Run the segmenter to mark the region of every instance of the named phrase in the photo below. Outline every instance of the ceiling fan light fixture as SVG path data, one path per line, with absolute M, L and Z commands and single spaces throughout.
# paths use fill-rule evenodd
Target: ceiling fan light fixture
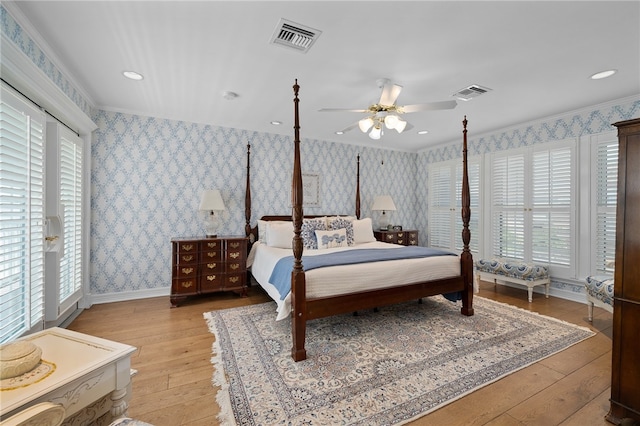
M 399 118 L 395 126 L 395 130 L 399 133 L 402 133 L 406 127 L 407 126 L 407 122 L 406 121 Z
M 398 116 L 394 114 L 390 114 L 392 115 L 387 115 L 384 119 L 385 126 L 389 129 L 396 129 L 400 120 Z
M 371 139 L 378 140 L 380 139 L 383 133 L 382 128 L 375 125 L 369 134 L 369 136 Z
M 373 119 L 370 117 L 365 117 L 367 118 L 361 119 L 358 123 L 358 125 L 361 131 L 365 133 L 374 125 Z

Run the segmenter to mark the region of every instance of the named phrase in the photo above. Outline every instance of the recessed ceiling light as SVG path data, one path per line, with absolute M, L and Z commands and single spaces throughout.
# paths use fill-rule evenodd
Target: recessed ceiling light
M 422 135 L 423 135 L 428 133 L 428 130 L 421 130 L 417 132 L 417 134 Z
M 134 71 L 124 71 L 123 74 L 126 77 L 130 79 L 138 81 L 143 79 L 144 77 L 140 74 Z
M 275 125 L 280 125 L 283 123 L 280 121 L 274 121 L 276 120 L 270 122 L 272 123 L 270 124 Z
M 339 135 L 343 135 L 344 133 L 344 131 L 336 131 L 335 134 Z
M 613 75 L 618 71 L 614 69 L 610 69 L 612 70 L 608 70 L 600 72 L 593 74 L 590 78 L 595 80 L 599 79 L 603 79 L 609 77 Z

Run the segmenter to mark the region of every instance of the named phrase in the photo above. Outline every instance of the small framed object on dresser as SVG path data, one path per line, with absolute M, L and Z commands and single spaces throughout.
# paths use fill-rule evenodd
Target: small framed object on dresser
M 219 236 L 214 238 L 180 237 L 172 238 L 172 280 L 170 298 L 171 307 L 176 307 L 190 296 L 226 291 L 233 291 L 246 297 L 247 285 L 247 269 L 246 264 L 248 248 L 248 238 L 243 236 Z
M 414 245 L 418 245 L 418 230 L 399 230 L 390 230 L 386 231 L 382 230 L 378 231 L 374 231 L 374 237 L 379 241 L 396 244 L 408 246 Z

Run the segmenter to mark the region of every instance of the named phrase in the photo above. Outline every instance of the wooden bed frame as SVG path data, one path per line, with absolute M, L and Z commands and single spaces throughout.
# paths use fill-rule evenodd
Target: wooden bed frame
M 292 220 L 294 229 L 293 246 L 294 261 L 291 279 L 292 356 L 295 362 L 306 359 L 305 338 L 307 321 L 314 319 L 404 302 L 430 296 L 462 291 L 462 303 L 461 314 L 468 316 L 473 315 L 473 259 L 469 248 L 470 234 L 469 226 L 470 216 L 470 201 L 467 159 L 467 124 L 466 115 L 463 121 L 463 156 L 462 217 L 463 225 L 462 238 L 464 247 L 460 257 L 460 276 L 394 287 L 335 296 L 311 299 L 306 298 L 306 280 L 302 262 L 303 242 L 301 235 L 303 217 L 316 217 L 325 215 L 303 216 L 303 192 L 300 153 L 299 96 L 299 86 L 296 78 L 294 86 L 294 159 L 292 183 L 292 216 L 263 216 L 262 220 Z M 245 201 L 245 230 L 252 242 L 256 240 L 257 227 L 251 228 L 250 223 L 251 214 L 249 146 L 247 156 L 247 189 Z M 356 216 L 360 218 L 359 155 L 357 165 L 356 202 Z

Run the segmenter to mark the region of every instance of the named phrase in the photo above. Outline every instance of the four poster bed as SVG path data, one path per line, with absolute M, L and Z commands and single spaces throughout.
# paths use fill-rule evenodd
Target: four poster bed
M 255 279 L 277 303 L 278 319 L 291 316 L 293 345 L 292 356 L 295 361 L 306 360 L 305 338 L 307 321 L 314 319 L 413 300 L 440 294 L 450 299 L 462 301 L 461 315 L 473 316 L 473 261 L 469 246 L 470 201 L 467 168 L 467 119 L 463 120 L 462 238 L 464 247 L 460 255 L 422 247 L 405 247 L 374 241 L 371 219 L 360 219 L 359 155 L 357 161 L 357 175 L 355 209 L 355 217 L 333 216 L 304 216 L 302 207 L 303 195 L 300 149 L 298 95 L 299 87 L 296 80 L 294 87 L 294 157 L 292 187 L 292 216 L 263 216 L 256 227 L 250 226 L 251 210 L 249 149 L 247 153 L 247 190 L 245 200 L 246 233 L 254 243 L 248 261 Z M 376 256 L 373 260 L 350 260 L 350 255 L 363 256 Z M 309 227 L 318 247 L 309 246 Z M 314 222 L 326 224 L 326 228 L 316 227 L 314 236 Z M 338 264 L 325 264 L 333 260 L 338 259 Z

